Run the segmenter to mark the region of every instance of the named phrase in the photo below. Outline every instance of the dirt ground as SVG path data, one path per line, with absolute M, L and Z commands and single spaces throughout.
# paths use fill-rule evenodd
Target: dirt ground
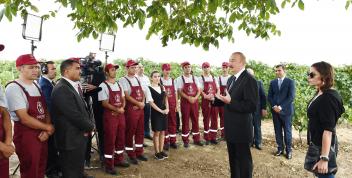
M 160 177 L 161 178 L 198 178 L 229 177 L 229 169 L 226 143 L 222 142 L 218 145 L 200 147 L 192 145 L 187 149 L 183 148 L 179 134 L 178 136 L 179 147 L 177 150 L 171 149 L 169 152 L 169 158 L 162 161 L 158 161 L 153 158 L 153 150 L 151 141 L 145 140 L 149 147 L 145 148 L 145 152 L 149 160 L 138 165 L 133 165 L 128 168 L 118 168 L 118 177 L 129 178 L 135 177 L 152 178 Z M 293 135 L 294 140 L 293 157 L 290 161 L 283 156 L 277 157 L 273 155 L 276 150 L 273 125 L 271 120 L 262 121 L 263 143 L 263 150 L 252 149 L 252 154 L 254 166 L 253 177 L 258 178 L 292 178 L 315 177 L 303 169 L 303 164 L 306 150 L 305 139 L 305 133 L 303 136 L 303 146 L 299 140 L 298 132 L 294 130 Z M 345 178 L 352 177 L 351 171 L 352 169 L 352 128 L 350 125 L 340 125 L 337 130 L 338 136 L 340 143 L 340 151 L 338 157 L 338 163 L 339 169 L 336 178 Z M 101 168 L 96 153 L 94 153 L 92 162 L 96 169 L 86 170 L 89 174 L 93 175 L 97 178 L 105 178 L 116 177 L 105 174 Z M 17 159 L 14 155 L 11 160 L 11 174 L 17 163 Z M 13 178 L 20 177 L 16 174 Z

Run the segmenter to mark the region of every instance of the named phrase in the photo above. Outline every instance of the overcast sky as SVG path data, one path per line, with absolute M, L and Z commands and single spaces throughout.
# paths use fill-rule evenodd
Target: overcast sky
M 198 64 L 207 61 L 214 65 L 220 66 L 221 62 L 227 61 L 231 53 L 236 51 L 240 51 L 244 52 L 248 59 L 260 61 L 267 64 L 272 65 L 282 62 L 294 62 L 300 64 L 311 64 L 318 61 L 325 60 L 335 65 L 348 64 L 352 64 L 351 55 L 352 47 L 352 8 L 345 10 L 345 1 L 341 0 L 327 0 L 323 1 L 309 0 L 305 0 L 305 11 L 300 11 L 297 7 L 293 8 L 287 7 L 278 14 L 272 18 L 282 33 L 281 37 L 276 36 L 267 41 L 260 39 L 256 39 L 252 36 L 246 36 L 244 32 L 235 32 L 235 43 L 230 43 L 225 40 L 221 41 L 219 48 L 210 47 L 209 51 L 187 45 L 183 45 L 178 41 L 169 42 L 168 47 L 162 47 L 159 37 L 154 36 L 149 40 L 144 40 L 148 29 L 139 30 L 137 26 L 134 28 L 124 28 L 120 27 L 117 33 L 115 48 L 115 52 L 109 54 L 111 60 L 118 58 L 135 58 L 142 57 L 157 62 L 167 62 L 169 61 L 180 62 L 187 60 Z M 104 53 L 99 51 L 99 41 L 92 39 L 86 39 L 78 43 L 76 37 L 77 30 L 73 30 L 73 24 L 66 16 L 69 9 L 60 8 L 57 17 L 51 18 L 43 23 L 43 30 L 42 41 L 35 44 L 39 47 L 34 51 L 37 58 L 44 58 L 48 60 L 55 59 L 62 59 L 72 57 L 85 57 L 90 51 L 96 52 L 99 59 L 104 59 Z M 20 54 L 30 53 L 30 41 L 22 39 L 22 26 L 23 20 L 19 17 L 14 18 L 11 23 L 4 17 L 0 24 L 0 43 L 6 46 L 5 50 L 0 53 L 0 59 L 4 59 L 15 60 Z M 59 6 L 46 1 L 39 1 L 36 5 L 41 9 L 58 9 Z

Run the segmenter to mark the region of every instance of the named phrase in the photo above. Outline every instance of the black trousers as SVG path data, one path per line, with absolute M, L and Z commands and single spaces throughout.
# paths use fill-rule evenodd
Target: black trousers
M 231 173 L 231 178 L 252 178 L 253 167 L 253 163 L 250 148 L 250 143 L 233 143 L 227 142 L 227 146 L 228 150 L 230 167 Z
M 86 147 L 84 146 L 80 147 L 79 147 L 73 150 L 60 150 L 59 153 L 59 159 L 60 165 L 63 175 L 64 178 L 83 178 L 84 172 L 84 164 Z
M 46 175 L 56 174 L 60 171 L 58 159 L 58 151 L 55 142 L 55 138 L 53 135 L 49 137 L 48 142 L 48 155 L 47 164 Z

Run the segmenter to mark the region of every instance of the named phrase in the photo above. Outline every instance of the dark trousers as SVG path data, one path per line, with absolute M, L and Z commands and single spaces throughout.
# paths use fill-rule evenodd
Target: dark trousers
M 93 102 L 93 107 L 95 122 L 97 132 L 98 136 L 98 147 L 100 158 L 101 160 L 104 156 L 104 128 L 103 117 L 104 109 L 102 105 L 101 101 L 97 102 Z
M 176 112 L 176 130 L 179 131 L 180 131 L 180 126 L 181 124 L 179 112 Z
M 84 163 L 86 147 L 82 146 L 83 147 L 79 147 L 73 150 L 63 150 L 59 151 L 59 158 L 60 166 L 62 170 L 63 176 L 65 178 L 83 178 L 84 172 Z
M 278 151 L 283 151 L 285 147 L 284 148 L 283 142 L 283 138 L 285 139 L 286 151 L 286 153 L 288 153 L 292 151 L 292 116 L 288 116 L 284 117 L 280 116 L 279 114 L 273 113 L 273 121 L 274 125 L 276 142 L 278 146 Z
M 262 118 L 260 113 L 258 112 L 256 112 L 252 114 L 253 118 L 254 135 L 253 145 L 254 144 L 256 146 L 260 146 L 262 141 L 261 124 L 261 118 Z
M 85 157 L 85 161 L 90 164 L 91 156 L 92 141 L 92 137 L 93 138 L 91 134 L 88 135 L 88 140 L 86 145 L 85 154 L 84 153 Z
M 58 159 L 58 151 L 55 144 L 55 138 L 54 136 L 50 136 L 48 140 L 48 158 L 47 162 L 46 175 L 52 175 L 52 174 L 56 175 L 60 171 Z
M 253 163 L 251 154 L 250 149 L 250 143 L 233 143 L 227 142 L 227 144 L 229 159 L 231 174 L 231 178 L 252 178 L 253 167 Z
M 149 103 L 145 103 L 144 112 L 144 136 L 146 136 L 150 135 L 150 119 L 151 111 L 151 107 Z

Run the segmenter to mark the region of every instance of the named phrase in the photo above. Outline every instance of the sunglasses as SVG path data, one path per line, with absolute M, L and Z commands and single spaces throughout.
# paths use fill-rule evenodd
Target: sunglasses
M 317 75 L 315 73 L 311 72 L 307 72 L 307 75 L 309 78 L 313 78 Z

